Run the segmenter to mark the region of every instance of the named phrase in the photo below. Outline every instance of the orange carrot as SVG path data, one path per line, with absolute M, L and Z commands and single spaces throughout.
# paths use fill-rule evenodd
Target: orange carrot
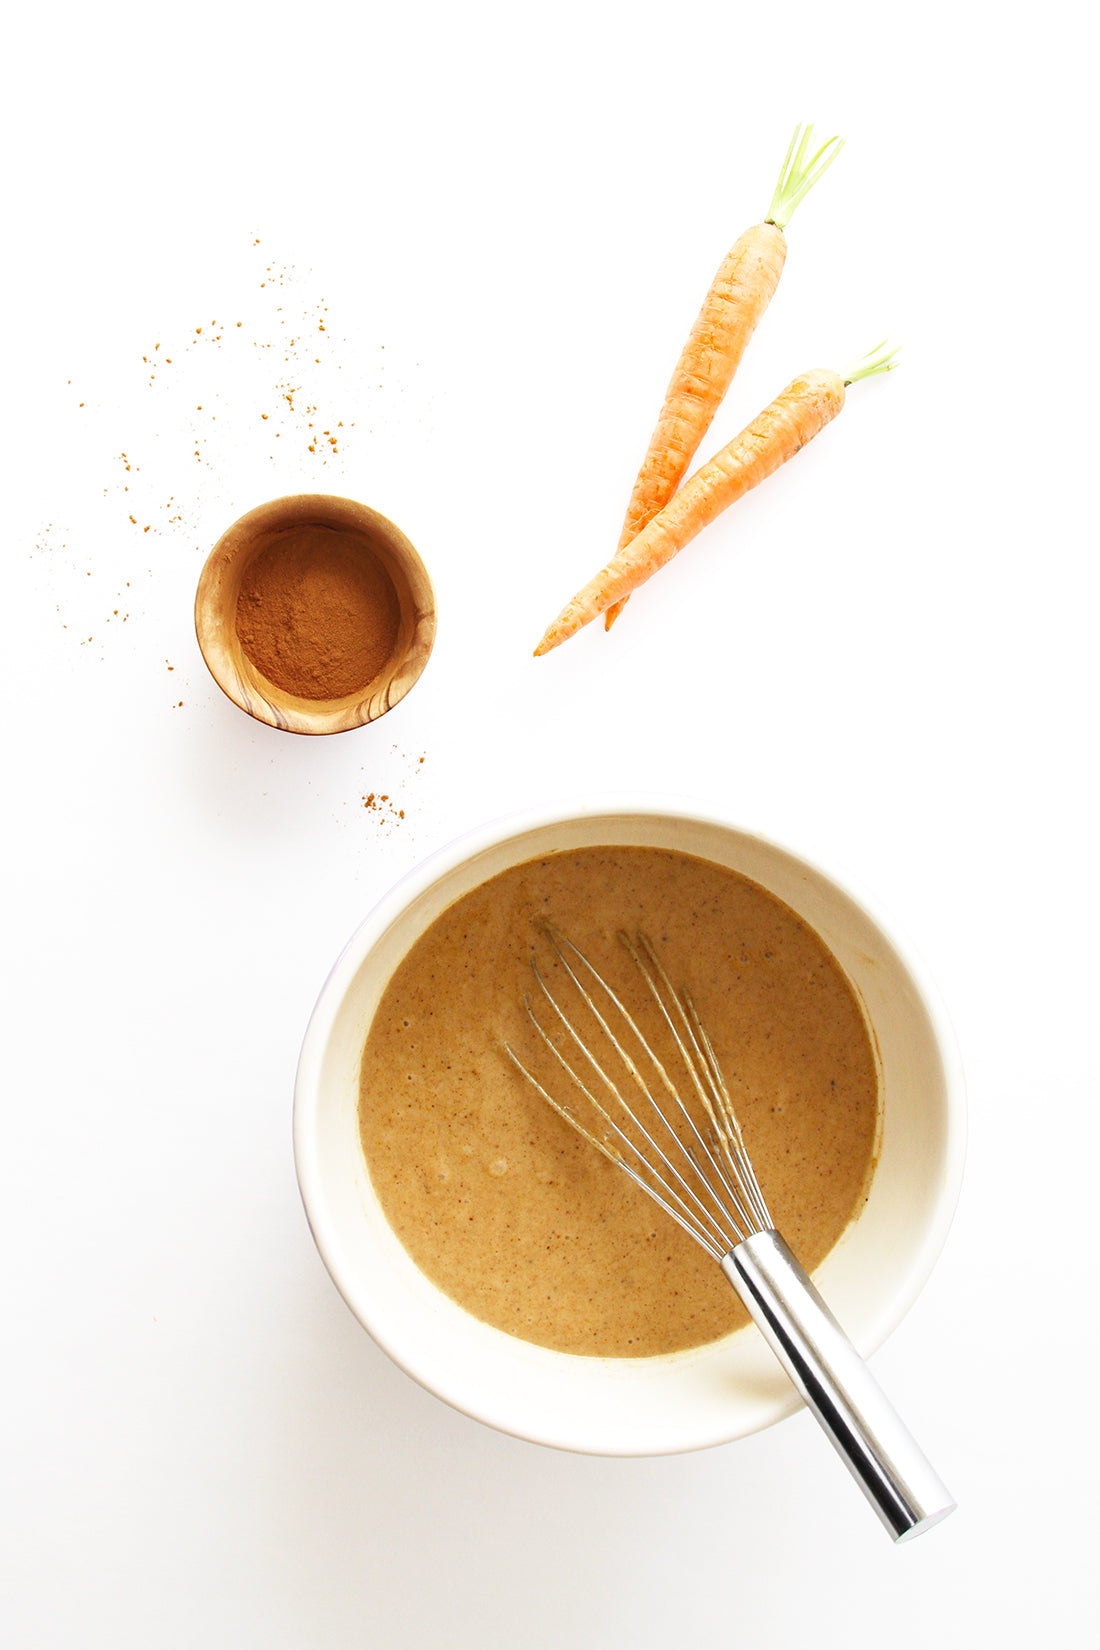
M 786 257 L 785 228 L 795 208 L 843 147 L 843 140 L 833 137 L 808 159 L 813 127 L 795 128 L 766 221 L 747 230 L 732 246 L 712 283 L 677 364 L 629 502 L 618 548 L 622 551 L 674 495 L 733 378 L 749 340 L 776 290 Z M 625 604 L 625 598 L 608 609 L 604 620 L 608 630 Z
M 550 651 L 644 583 L 733 502 L 764 480 L 795 454 L 837 415 L 844 405 L 846 386 L 856 381 L 893 368 L 897 351 L 881 346 L 843 374 L 819 368 L 797 378 L 730 443 L 686 481 L 678 493 L 564 608 L 535 649 L 535 657 Z

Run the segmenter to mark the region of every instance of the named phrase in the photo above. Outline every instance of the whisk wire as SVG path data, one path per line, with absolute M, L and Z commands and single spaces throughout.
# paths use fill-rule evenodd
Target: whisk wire
M 697 1205 L 696 1185 L 704 1190 L 718 1212 L 720 1229 L 724 1243 L 740 1241 L 758 1226 L 738 1190 L 736 1166 L 732 1184 L 663 1063 L 617 994 L 576 945 L 546 920 L 543 929 L 581 995 L 624 1062 L 672 1143 L 694 1172 L 693 1181 L 687 1181 L 663 1151 L 662 1160 Z M 563 954 L 561 946 L 567 946 L 616 1009 L 656 1072 L 682 1121 L 706 1162 L 701 1162 L 695 1147 L 674 1128 L 672 1119 L 658 1102 Z M 717 1141 L 721 1141 L 722 1130 L 685 1042 L 636 946 L 623 930 L 617 936 L 645 981 L 656 1002 Z M 691 1033 L 682 1007 L 648 937 L 638 933 L 638 945 L 645 950 L 690 1039 Z M 616 1102 L 648 1139 L 653 1140 L 619 1091 L 609 1084 Z M 639 1152 L 644 1169 L 652 1175 L 654 1166 Z
M 723 1241 L 731 1245 L 755 1229 L 754 1221 L 731 1184 L 666 1069 L 621 1000 L 575 944 L 546 921 L 542 926 L 586 1003 L 626 1063 L 656 1115 L 719 1212 Z M 668 1114 L 660 1107 L 587 993 L 561 951 L 563 944 L 569 948 L 613 1004 L 646 1055 L 710 1167 L 701 1162 L 694 1147 L 677 1133 Z M 680 1034 L 649 971 L 628 935 L 621 930 L 618 936 L 652 993 L 717 1137 L 720 1132 L 709 1101 Z M 681 1017 L 683 1012 L 649 939 L 639 933 L 638 940 L 652 960 Z M 699 1205 L 694 1186 L 687 1182 L 663 1152 L 662 1160 Z M 639 1129 L 643 1127 L 621 1094 L 612 1088 L 616 1100 Z M 645 1169 L 652 1174 L 653 1166 L 639 1153 Z M 736 1239 L 731 1239 L 727 1227 L 733 1230 Z
M 685 992 L 685 1007 L 702 1052 L 705 1068 L 718 1100 L 717 1112 L 721 1120 L 718 1129 L 720 1142 L 738 1185 L 743 1188 L 759 1230 L 774 1230 L 774 1223 L 744 1144 L 741 1128 L 711 1041 L 689 995 Z
M 700 1232 L 693 1223 L 690 1212 L 678 1197 L 675 1205 L 645 1181 L 619 1153 L 585 1127 L 576 1116 L 560 1103 L 518 1057 L 510 1045 L 504 1044 L 503 1049 L 513 1064 L 544 1100 L 581 1136 L 652 1198 L 684 1230 L 705 1248 L 717 1260 L 722 1260 L 725 1251 Z M 596 1110 L 605 1117 L 616 1133 L 622 1134 L 581 1080 L 569 1067 L 557 1049 L 555 1053 L 570 1072 L 571 1076 Z M 531 1013 L 526 998 L 525 1006 L 535 1029 L 545 1041 L 545 1032 Z M 669 1198 L 675 1198 L 675 1193 L 669 1190 Z M 633 1144 L 623 1136 L 626 1145 Z
M 739 1156 L 730 1150 L 727 1137 L 731 1128 L 740 1142 L 740 1128 L 723 1082 L 715 1082 L 717 1059 L 686 991 L 681 999 L 673 987 L 652 943 L 645 934 L 639 933 L 638 942 L 652 970 L 645 964 L 627 934 L 620 932 L 619 938 L 644 977 L 672 1035 L 728 1169 L 728 1174 L 718 1163 L 677 1094 L 676 1099 L 712 1165 L 725 1196 L 733 1203 L 737 1218 L 739 1241 L 760 1227 L 760 1214 L 753 1201 L 758 1202 L 767 1228 L 771 1224 L 761 1195 L 755 1200 L 748 1193 L 744 1173 L 746 1167 L 753 1187 L 757 1184 L 742 1145 Z M 670 1012 L 654 976 L 676 1010 L 675 1019 Z
M 653 1163 L 584 1084 L 541 1025 L 527 1001 L 527 1013 L 537 1033 L 594 1108 L 641 1165 L 641 1173 L 635 1170 L 632 1177 L 647 1191 L 650 1177 L 659 1185 L 665 1196 L 674 1200 L 690 1224 L 685 1227 L 702 1241 L 696 1227 L 700 1219 L 705 1223 L 708 1248 L 717 1238 L 724 1254 L 733 1244 L 726 1226 L 699 1197 L 699 1185 L 707 1191 L 722 1216 L 726 1213 L 703 1176 L 696 1185 L 686 1178 L 625 1099 L 547 987 L 535 961 L 532 968 L 545 999 L 560 1024 L 599 1077 L 602 1084 L 681 1189 L 668 1185 Z M 664 1068 L 620 1000 L 577 948 L 547 924 L 545 930 L 575 987 L 656 1115 L 680 1150 L 684 1148 L 627 1049 L 621 1043 L 563 953 L 559 941 L 569 946 L 607 994 L 671 1092 L 676 1093 Z M 559 1112 L 569 1120 L 574 1120 L 571 1112 L 558 1106 Z M 631 1168 L 625 1160 L 615 1157 L 622 1167 Z
M 517 1068 L 558 1113 L 661 1206 L 700 1245 L 720 1259 L 750 1234 L 772 1224 L 741 1141 L 741 1132 L 710 1043 L 688 996 L 678 997 L 649 938 L 639 933 L 636 944 L 624 931 L 618 935 L 656 1003 L 704 1119 L 704 1133 L 664 1063 L 619 996 L 579 948 L 548 921 L 538 924 L 582 1003 L 637 1092 L 630 1101 L 547 984 L 535 958 L 532 968 L 542 1001 L 596 1079 L 605 1104 L 545 1028 L 527 997 L 523 1001 L 531 1026 L 605 1130 L 602 1140 L 539 1082 L 509 1046 L 505 1050 Z M 662 1107 L 651 1088 L 655 1079 L 666 1091 L 673 1105 Z M 647 1079 L 625 1040 L 630 1037 L 653 1076 Z M 608 1005 L 604 1011 L 580 975 L 592 981 Z M 649 1125 L 637 1112 L 642 1104 Z

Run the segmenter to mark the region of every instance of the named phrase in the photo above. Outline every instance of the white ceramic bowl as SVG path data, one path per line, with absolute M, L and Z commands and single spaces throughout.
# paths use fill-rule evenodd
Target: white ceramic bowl
M 516 1436 L 569 1450 L 608 1455 L 657 1455 L 705 1447 L 747 1435 L 793 1413 L 801 1401 L 751 1325 L 708 1348 L 634 1361 L 576 1356 L 537 1347 L 483 1324 L 442 1294 L 417 1268 L 392 1232 L 375 1197 L 358 1140 L 357 1111 L 360 1055 L 373 1015 L 393 970 L 432 921 L 465 892 L 512 865 L 555 851 L 599 844 L 669 847 L 727 866 L 757 881 L 793 909 L 825 939 L 863 1001 L 879 1052 L 884 1110 L 881 1152 L 865 1207 L 814 1275 L 819 1289 L 864 1356 L 884 1341 L 915 1299 L 941 1249 L 954 1209 L 961 1175 L 965 1129 L 963 1084 L 952 1032 L 924 970 L 877 913 L 815 866 L 773 842 L 713 818 L 659 807 L 613 805 L 504 819 L 455 842 L 412 871 L 368 916 L 335 964 L 316 1005 L 302 1048 L 296 1084 L 294 1126 L 296 1169 L 310 1226 L 328 1270 L 355 1315 L 394 1360 L 425 1387 L 470 1416 Z

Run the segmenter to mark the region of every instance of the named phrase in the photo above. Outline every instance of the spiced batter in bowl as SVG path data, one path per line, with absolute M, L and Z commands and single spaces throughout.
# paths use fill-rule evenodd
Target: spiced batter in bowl
M 397 969 L 375 1014 L 362 1056 L 360 1135 L 374 1190 L 397 1236 L 421 1270 L 451 1298 L 486 1323 L 548 1348 L 606 1357 L 652 1356 L 683 1351 L 730 1334 L 748 1320 L 744 1309 L 708 1256 L 544 1103 L 501 1054 L 502 1043 L 525 1041 L 522 1009 L 536 918 L 548 915 L 585 950 L 615 959 L 617 928 L 638 926 L 653 934 L 669 970 L 688 981 L 702 1018 L 711 1027 L 752 1157 L 777 1219 L 807 1271 L 819 1265 L 865 1199 L 873 1162 L 878 1112 L 878 1080 L 873 1046 L 859 1002 L 839 965 L 816 933 L 759 884 L 717 865 L 670 850 L 635 848 L 586 848 L 533 860 L 501 873 L 464 896 L 437 918 Z

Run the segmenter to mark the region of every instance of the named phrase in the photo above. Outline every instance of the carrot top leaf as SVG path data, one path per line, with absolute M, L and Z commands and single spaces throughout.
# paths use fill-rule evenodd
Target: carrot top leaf
M 880 344 L 844 369 L 840 375 L 845 387 L 863 379 L 892 370 L 899 364 L 896 358 L 901 346 L 890 347 L 885 338 Z
M 785 229 L 795 209 L 843 148 L 845 140 L 834 136 L 821 146 L 811 158 L 807 159 L 812 140 L 813 124 L 796 127 L 786 155 L 766 221 L 781 229 Z

